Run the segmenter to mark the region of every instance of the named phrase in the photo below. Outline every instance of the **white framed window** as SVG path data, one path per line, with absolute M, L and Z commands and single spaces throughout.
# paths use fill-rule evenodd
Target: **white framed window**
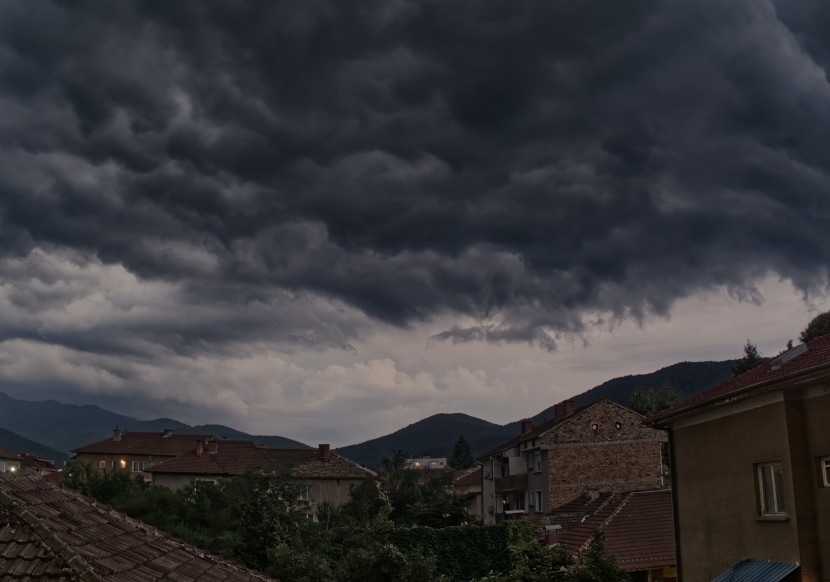
M 298 495 L 297 500 L 305 502 L 311 502 L 311 485 L 300 485 L 298 488 Z
M 145 462 L 143 461 L 132 461 L 132 466 L 131 471 L 134 472 L 143 472 L 145 468 Z
M 830 487 L 830 457 L 823 457 L 820 461 L 820 469 L 822 477 L 822 482 L 824 487 Z
M 542 473 L 542 451 L 536 451 L 534 457 L 534 469 L 536 473 Z
M 757 471 L 757 478 L 759 501 L 759 512 L 761 516 L 774 515 L 786 515 L 784 499 L 783 474 L 782 466 L 780 462 L 771 462 L 756 465 Z
M 3 461 L 0 461 L 0 472 L 6 472 L 7 470 L 7 463 Z
M 101 469 L 106 469 L 106 460 L 99 460 L 98 464 L 98 468 Z

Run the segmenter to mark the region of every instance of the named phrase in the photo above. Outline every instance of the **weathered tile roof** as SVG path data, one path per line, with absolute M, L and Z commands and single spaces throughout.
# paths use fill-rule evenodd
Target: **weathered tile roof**
M 62 489 L 34 474 L 15 475 L 1 474 L 0 479 L 0 580 L 110 580 L 116 582 L 182 581 L 207 582 L 243 582 L 271 579 L 162 534 L 153 528 L 88 499 L 76 492 Z
M 672 501 L 670 489 L 621 493 L 604 493 L 592 499 L 584 496 L 552 512 L 549 522 L 563 526 L 558 540 L 568 551 L 577 551 L 584 548 L 597 528 L 601 528 L 605 533 L 607 551 L 614 556 L 623 571 L 638 571 L 676 564 Z
M 20 454 L 14 453 L 0 447 L 0 459 L 11 460 L 20 460 Z
M 110 454 L 171 456 L 177 456 L 195 448 L 197 440 L 211 438 L 211 435 L 171 434 L 157 432 L 153 433 L 147 432 L 125 432 L 121 434 L 119 441 L 111 438 L 80 447 L 72 452 L 80 454 Z
M 375 473 L 331 452 L 327 461 L 322 460 L 318 449 L 273 449 L 261 447 L 250 441 L 213 440 L 207 443 L 202 454 L 198 455 L 195 447 L 187 452 L 174 458 L 159 463 L 147 472 L 162 474 L 204 475 L 217 476 L 236 476 L 255 470 L 278 474 L 287 474 L 300 478 L 334 479 L 341 478 L 363 479 L 375 476 Z
M 482 481 L 482 465 L 478 465 L 475 467 L 459 471 L 454 480 L 454 484 L 459 486 L 468 485 L 481 485 Z
M 830 376 L 830 333 L 796 347 L 762 363 L 756 367 L 718 385 L 695 395 L 668 408 L 649 418 L 646 422 L 653 426 L 662 426 L 665 421 L 694 410 L 724 401 L 728 401 L 749 394 L 779 388 L 787 385 L 805 383 Z

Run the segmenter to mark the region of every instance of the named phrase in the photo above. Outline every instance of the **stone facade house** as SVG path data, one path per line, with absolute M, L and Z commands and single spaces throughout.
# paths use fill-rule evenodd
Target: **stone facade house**
M 676 504 L 676 534 L 678 546 L 678 564 L 682 580 L 742 579 L 830 581 L 830 365 L 830 334 L 797 346 L 728 381 L 676 405 L 648 420 L 653 426 L 668 429 L 672 454 L 672 478 Z
M 522 421 L 521 434 L 477 459 L 482 466 L 483 522 L 492 524 L 500 517 L 547 512 L 574 499 L 589 490 L 617 492 L 658 488 L 663 485 L 661 453 L 661 442 L 666 440 L 665 433 L 643 425 L 644 416 L 604 398 L 593 404 L 575 410 L 572 400 L 555 405 L 555 417 L 535 427 L 528 420 Z
M 260 446 L 250 441 L 238 441 L 207 439 L 198 441 L 193 449 L 172 459 L 163 461 L 148 470 L 154 484 L 175 490 L 198 481 L 212 481 L 240 476 L 248 472 L 258 472 L 293 478 L 300 484 L 300 501 L 306 505 L 308 518 L 313 520 L 320 505 L 326 503 L 336 508 L 349 501 L 351 487 L 377 476 L 374 472 L 332 452 L 328 444 L 322 444 L 316 449 L 273 449 Z

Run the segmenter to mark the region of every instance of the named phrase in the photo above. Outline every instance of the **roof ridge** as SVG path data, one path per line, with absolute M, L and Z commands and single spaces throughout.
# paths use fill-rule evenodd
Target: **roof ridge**
M 73 571 L 84 581 L 95 582 L 104 580 L 97 575 L 91 565 L 81 556 L 75 553 L 43 524 L 41 520 L 0 488 L 0 504 L 6 507 L 11 514 L 30 527 L 35 536 L 69 568 Z

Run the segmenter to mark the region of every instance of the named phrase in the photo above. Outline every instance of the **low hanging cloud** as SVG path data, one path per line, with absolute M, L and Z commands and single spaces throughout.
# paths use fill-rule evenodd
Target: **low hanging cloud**
M 441 341 L 531 342 L 553 350 L 563 336 L 585 330 L 586 314 L 603 313 L 611 320 L 666 315 L 678 299 L 723 285 L 748 300 L 761 300 L 753 285 L 770 274 L 790 281 L 807 296 L 827 291 L 830 158 L 825 142 L 830 126 L 828 12 L 819 0 L 798 2 L 630 0 L 624 2 L 539 0 L 509 6 L 498 1 L 206 2 L 180 4 L 135 2 L 7 2 L 0 5 L 0 108 L 0 236 L 4 340 L 43 343 L 96 354 L 124 353 L 149 360 L 162 354 L 237 354 L 262 341 L 286 349 L 347 349 L 374 322 L 403 327 L 448 317 L 480 323 L 451 326 L 434 336 Z

